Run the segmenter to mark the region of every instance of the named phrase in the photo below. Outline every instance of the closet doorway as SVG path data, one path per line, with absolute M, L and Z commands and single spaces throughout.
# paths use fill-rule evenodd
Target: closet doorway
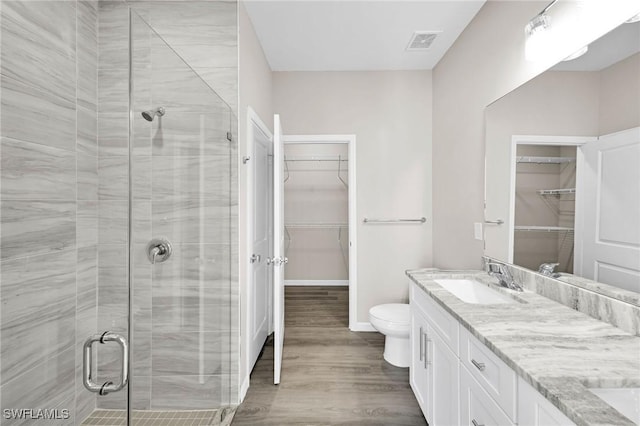
M 284 200 L 285 256 L 289 259 L 285 271 L 285 286 L 348 286 L 349 300 L 348 326 L 355 324 L 356 292 L 356 242 L 355 135 L 284 135 Z

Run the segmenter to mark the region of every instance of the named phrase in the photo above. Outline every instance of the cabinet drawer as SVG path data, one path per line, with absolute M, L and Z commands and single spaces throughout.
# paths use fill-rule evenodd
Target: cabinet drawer
M 478 382 L 474 379 L 468 370 L 464 366 L 460 370 L 460 424 L 472 426 L 509 426 L 514 424 L 509 417 L 501 409 Z
M 460 358 L 461 362 L 486 391 L 510 417 L 515 423 L 516 419 L 516 403 L 517 377 L 515 372 L 501 360 L 488 348 L 474 337 L 466 328 L 460 326 Z
M 412 281 L 410 288 L 410 303 L 415 305 L 420 308 L 430 321 L 433 328 L 439 333 L 441 338 L 454 353 L 457 357 L 459 353 L 458 343 L 459 345 L 459 324 L 457 320 L 448 313 L 441 307 L 426 293 Z

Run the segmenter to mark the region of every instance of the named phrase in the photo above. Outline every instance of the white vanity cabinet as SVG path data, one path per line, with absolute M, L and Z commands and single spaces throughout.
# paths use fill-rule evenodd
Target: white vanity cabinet
M 575 425 L 568 418 L 525 381 L 517 377 L 516 373 L 485 345 L 474 336 L 418 286 L 411 282 L 410 289 L 411 321 L 411 347 L 410 384 L 421 408 L 430 426 L 453 425 L 486 426 L 540 426 Z
M 433 426 L 459 424 L 458 396 L 459 392 L 459 362 L 457 354 L 452 351 L 457 349 L 457 342 L 458 322 L 431 301 L 421 290 L 411 287 L 411 345 L 410 384 L 428 423 Z M 451 341 L 456 342 L 454 349 L 447 344 Z M 447 330 L 447 334 L 443 335 L 441 330 Z
M 518 414 L 520 426 L 555 426 L 574 425 L 574 423 L 523 379 L 518 377 Z

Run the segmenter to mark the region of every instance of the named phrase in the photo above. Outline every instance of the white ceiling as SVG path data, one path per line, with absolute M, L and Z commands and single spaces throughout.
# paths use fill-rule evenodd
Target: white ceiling
M 569 61 L 559 63 L 551 69 L 555 71 L 599 71 L 608 67 L 640 51 L 640 22 L 630 24 L 622 24 L 617 28 L 590 44 L 588 52 L 579 58 Z
M 393 0 L 389 1 L 367 0 L 340 1 L 334 0 L 315 1 L 301 0 L 277 1 L 265 0 L 248 0 L 244 3 L 272 70 L 277 71 L 342 71 L 365 70 L 424 70 L 433 68 L 484 4 L 485 0 L 464 1 L 460 0 L 437 1 L 429 0 Z M 405 50 L 415 31 L 442 31 L 428 50 L 418 52 Z

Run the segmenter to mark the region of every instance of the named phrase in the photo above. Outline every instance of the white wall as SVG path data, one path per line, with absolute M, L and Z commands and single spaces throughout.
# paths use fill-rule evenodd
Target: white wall
M 640 52 L 600 72 L 600 113 L 599 122 L 600 128 L 599 135 L 604 135 L 631 128 L 640 126 Z
M 245 317 L 248 307 L 246 297 L 247 288 L 246 263 L 249 257 L 246 241 L 247 235 L 246 223 L 247 217 L 245 197 L 247 189 L 247 184 L 245 176 L 246 171 L 242 159 L 247 151 L 247 110 L 249 105 L 258 114 L 263 122 L 272 130 L 273 124 L 272 93 L 272 74 L 245 8 L 244 4 L 240 1 L 239 6 L 239 130 L 238 160 L 239 202 L 239 248 L 240 316 L 241 320 L 240 331 L 244 331 L 246 326 Z M 240 353 L 240 385 L 248 375 L 245 366 L 247 354 L 245 345 L 241 344 Z
M 556 26 L 573 37 L 565 52 L 559 52 L 542 62 L 534 63 L 525 61 L 525 24 L 550 2 L 545 1 L 488 1 L 433 71 L 434 114 L 433 119 L 433 155 L 436 160 L 433 168 L 434 238 L 434 262 L 437 267 L 478 268 L 483 250 L 483 243 L 474 239 L 473 223 L 483 221 L 484 166 L 484 107 L 537 75 L 556 62 L 590 41 L 601 36 L 632 15 L 638 8 L 638 0 L 628 0 L 580 2 L 562 0 L 549 11 Z
M 389 71 L 385 72 L 274 72 L 274 111 L 282 116 L 284 134 L 355 134 L 357 150 L 358 282 L 357 322 L 368 322 L 368 310 L 371 306 L 382 303 L 407 301 L 408 285 L 404 273 L 406 269 L 432 266 L 431 225 L 431 73 L 427 71 Z M 362 218 L 401 218 L 427 216 L 428 222 L 423 225 L 363 225 Z

